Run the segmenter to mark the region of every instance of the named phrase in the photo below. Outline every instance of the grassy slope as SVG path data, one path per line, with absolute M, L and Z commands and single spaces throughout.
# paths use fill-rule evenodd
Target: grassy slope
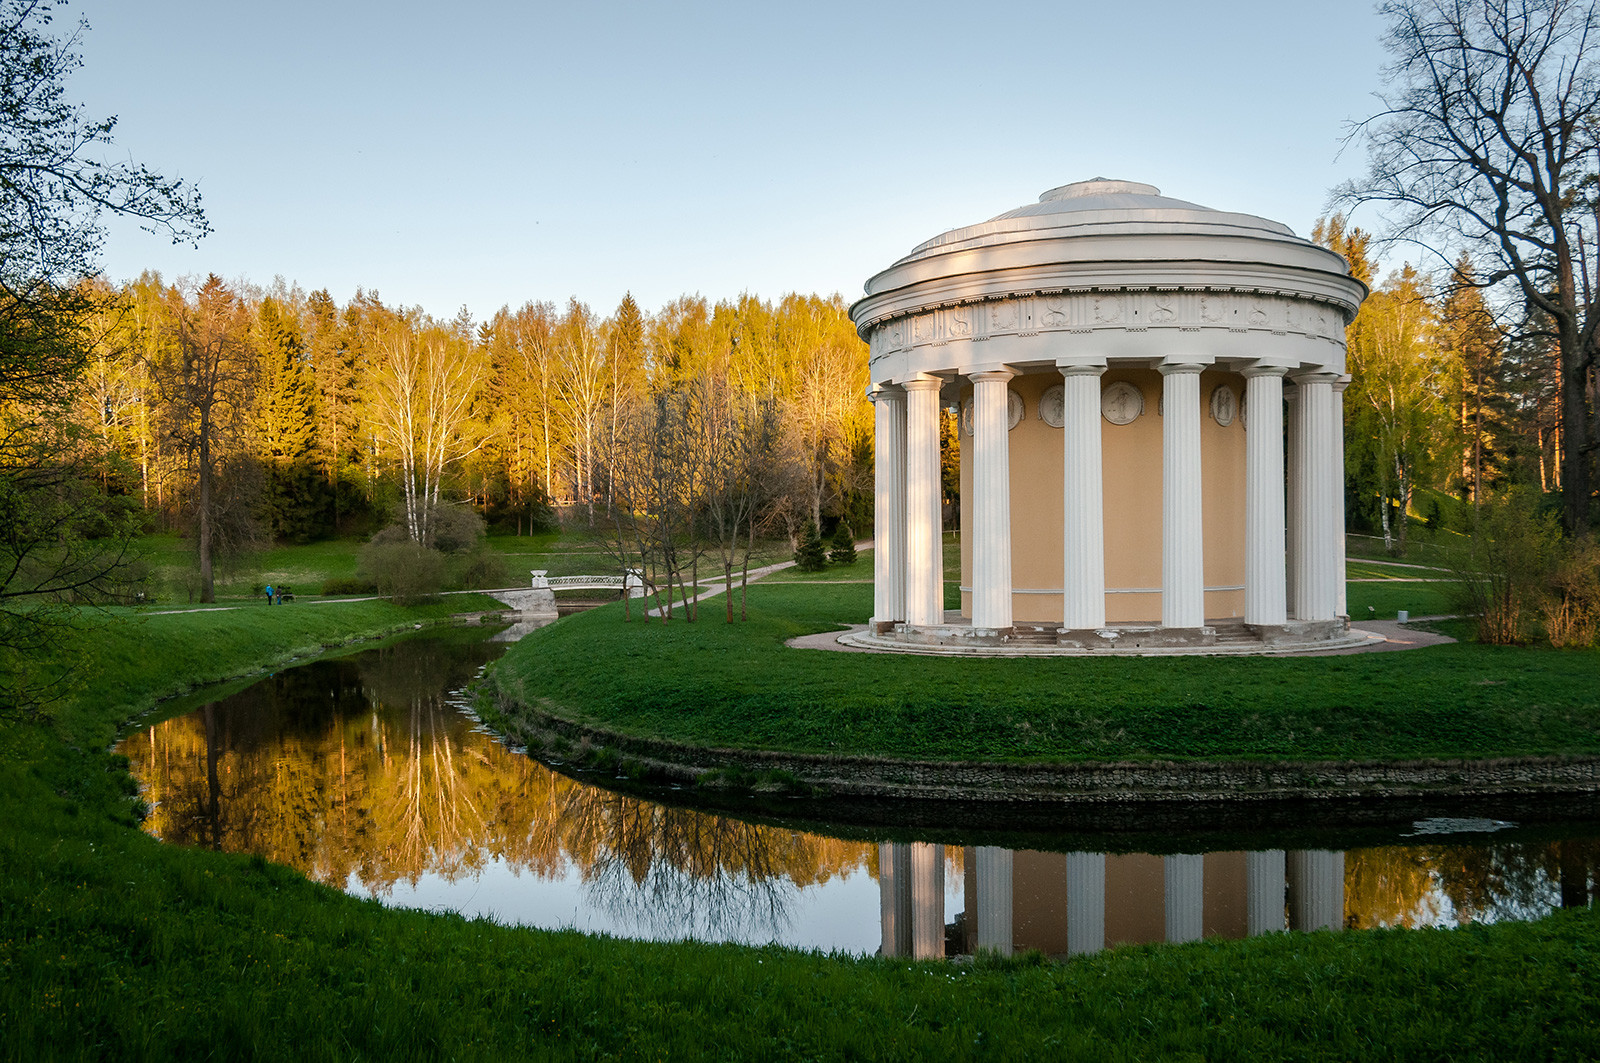
M 871 612 L 871 586 L 757 586 L 750 590 L 750 621 L 729 626 L 711 602 L 696 624 L 625 623 L 613 607 L 571 618 L 522 640 L 493 669 L 494 683 L 522 703 L 554 702 L 565 716 L 614 730 L 715 746 L 944 759 L 1338 758 L 1373 759 L 1575 753 L 1600 754 L 1600 657 L 1593 653 L 1454 645 L 1407 652 L 1318 658 L 970 659 L 834 653 L 788 649 L 785 638 L 838 627 Z
M 405 625 L 429 614 L 365 606 L 241 611 L 226 630 L 211 625 L 229 614 L 149 620 L 141 628 L 104 633 L 98 692 L 65 709 L 58 727 L 7 726 L 0 765 L 0 1059 L 138 1059 L 857 1058 L 1312 1059 L 1577 1058 L 1592 1052 L 1600 1033 L 1593 1010 L 1600 921 L 1593 910 L 1563 912 L 1545 921 L 1442 932 L 1277 935 L 1241 942 L 1139 947 L 1050 967 L 1023 960 L 953 966 L 693 944 L 657 945 L 499 927 L 452 917 L 392 911 L 339 894 L 257 859 L 162 846 L 133 826 L 128 779 L 104 745 L 114 726 L 158 692 L 162 661 L 187 681 L 268 665 L 313 644 Z M 326 615 L 343 623 L 339 633 L 316 628 Z

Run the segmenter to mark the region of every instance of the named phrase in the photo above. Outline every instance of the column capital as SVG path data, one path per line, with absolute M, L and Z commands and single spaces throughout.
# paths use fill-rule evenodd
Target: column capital
M 968 378 L 974 382 L 983 381 L 991 381 L 1008 382 L 1018 374 L 1009 367 L 984 368 L 968 373 Z
M 1287 366 L 1255 365 L 1242 369 L 1240 372 L 1247 380 L 1256 377 L 1269 376 L 1284 377 L 1290 372 Z
M 1323 369 L 1310 370 L 1293 372 L 1289 374 L 1289 380 L 1296 385 L 1321 384 L 1327 384 L 1332 385 L 1340 379 L 1339 374 Z
M 944 384 L 943 378 L 937 375 L 919 374 L 911 379 L 900 382 L 905 391 L 912 392 L 938 391 Z
M 1163 362 L 1156 366 L 1157 370 L 1164 376 L 1171 375 L 1179 375 L 1198 374 L 1211 367 L 1207 364 L 1196 362 Z
M 873 402 L 892 399 L 903 400 L 905 396 L 904 390 L 901 386 L 893 384 L 873 384 L 866 389 L 866 397 Z
M 1093 376 L 1097 378 L 1103 375 L 1107 368 L 1105 362 L 1090 363 L 1072 362 L 1066 363 L 1057 361 L 1057 370 L 1065 377 Z
M 1342 394 L 1352 382 L 1352 376 L 1348 374 L 1344 374 L 1339 376 L 1336 380 L 1332 382 L 1332 389 L 1336 395 Z

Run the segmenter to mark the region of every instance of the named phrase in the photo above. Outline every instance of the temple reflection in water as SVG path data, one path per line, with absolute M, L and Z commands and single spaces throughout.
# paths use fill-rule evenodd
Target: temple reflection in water
M 1006 955 L 1030 949 L 1053 955 L 1080 955 L 1123 944 L 1190 941 L 1209 936 L 1236 938 L 1269 931 L 1339 929 L 1345 924 L 1345 853 L 1279 850 L 1160 855 L 1071 852 L 1065 854 L 982 846 L 965 849 L 960 862 L 965 909 L 950 925 L 944 922 L 946 847 L 927 843 L 884 843 L 878 853 L 883 955 L 928 958 L 987 950 Z
M 1472 921 L 1537 918 L 1557 908 L 1592 903 L 1600 851 L 1594 819 L 1526 832 L 1497 819 L 1418 821 L 1360 835 L 1370 844 L 1340 852 L 1272 849 L 1273 834 L 1258 835 L 1261 850 L 1187 854 L 1082 852 L 1083 839 L 1041 835 L 1036 850 L 886 841 L 642 800 L 558 774 L 498 743 L 449 694 L 498 650 L 458 632 L 287 670 L 236 694 L 128 736 L 121 744 L 154 807 L 145 827 L 168 841 L 261 855 L 329 885 L 398 903 L 490 916 L 500 921 L 670 940 L 684 937 L 915 957 L 1030 950 L 1056 956 L 1086 954 L 1115 945 L 1346 926 L 1450 926 Z M 1098 837 L 1110 848 L 1139 845 L 1134 835 Z

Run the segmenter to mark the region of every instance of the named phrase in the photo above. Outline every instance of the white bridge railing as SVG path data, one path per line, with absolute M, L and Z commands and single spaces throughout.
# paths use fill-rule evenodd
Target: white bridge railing
M 646 583 L 639 571 L 630 569 L 624 575 L 578 575 L 550 577 L 547 570 L 531 570 L 532 589 L 605 589 L 626 591 L 629 597 L 643 597 L 646 592 Z

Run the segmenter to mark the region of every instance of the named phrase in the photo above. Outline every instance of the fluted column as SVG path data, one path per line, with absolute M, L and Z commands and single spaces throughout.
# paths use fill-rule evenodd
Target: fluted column
M 1291 929 L 1303 931 L 1321 929 L 1337 930 L 1344 928 L 1344 853 L 1328 851 L 1293 851 L 1288 854 L 1288 905 Z
M 906 560 L 905 571 L 906 621 L 912 625 L 931 626 L 943 622 L 942 502 L 940 469 L 939 392 L 942 381 L 934 376 L 906 381 L 907 407 L 906 504 Z
M 1171 363 L 1158 367 L 1163 375 L 1163 551 L 1162 626 L 1169 628 L 1201 628 L 1204 624 L 1204 593 L 1199 375 L 1204 367 L 1197 364 Z
M 1344 376 L 1332 384 L 1334 441 L 1332 451 L 1334 466 L 1334 533 L 1336 568 L 1335 615 L 1348 617 L 1347 591 L 1344 444 L 1344 392 L 1351 380 Z
M 1305 494 L 1304 489 L 1304 472 L 1301 454 L 1302 429 L 1301 425 L 1304 390 L 1292 378 L 1287 393 L 1287 420 L 1286 431 L 1288 455 L 1286 465 L 1287 495 L 1286 528 L 1286 558 L 1287 562 L 1286 609 L 1287 616 L 1299 618 L 1300 614 L 1300 600 L 1299 583 L 1301 564 L 1301 530 L 1304 525 Z
M 1008 633 L 1013 626 L 1010 506 L 1008 383 L 1014 375 L 1009 371 L 999 370 L 976 373 L 970 376 L 974 384 L 972 485 L 973 489 L 972 540 L 973 591 L 972 624 L 975 633 Z
M 945 954 L 944 888 L 944 845 L 928 843 L 910 843 L 910 852 L 912 927 L 912 955 L 917 959 L 942 958 Z
M 1203 884 L 1203 854 L 1175 854 L 1163 856 L 1166 941 L 1173 943 L 1199 940 L 1203 933 L 1204 891 Z
M 1064 507 L 1063 536 L 1064 582 L 1063 627 L 1069 630 L 1098 629 L 1105 625 L 1105 608 L 1102 431 L 1100 409 L 1100 381 L 1105 365 L 1063 366 L 1064 386 L 1063 421 L 1063 485 Z
M 1009 955 L 1013 952 L 1013 851 L 1005 848 L 981 846 L 976 848 L 976 896 L 977 948 Z
M 1097 952 L 1104 948 L 1106 903 L 1105 892 L 1105 853 L 1072 852 L 1066 855 L 1067 897 L 1067 948 L 1070 956 Z
M 1298 378 L 1300 397 L 1297 422 L 1297 464 L 1296 475 L 1302 500 L 1296 530 L 1296 616 L 1305 621 L 1324 621 L 1333 619 L 1337 603 L 1337 573 L 1343 543 L 1336 543 L 1333 535 L 1342 488 L 1338 473 L 1342 468 L 1342 453 L 1335 453 L 1336 440 L 1342 440 L 1342 429 L 1334 423 L 1333 373 L 1311 373 Z
M 1250 421 L 1246 433 L 1246 540 L 1245 621 L 1249 624 L 1280 627 L 1286 623 L 1284 508 L 1284 465 L 1282 427 L 1282 382 L 1286 369 L 1279 367 L 1258 367 L 1245 370 Z
M 1246 853 L 1247 903 L 1247 933 L 1251 935 L 1285 929 L 1286 868 L 1284 850 L 1272 850 Z
M 904 391 L 896 387 L 879 387 L 872 391 L 875 413 L 874 611 L 874 624 L 882 629 L 906 618 L 905 573 L 906 499 L 906 401 Z

